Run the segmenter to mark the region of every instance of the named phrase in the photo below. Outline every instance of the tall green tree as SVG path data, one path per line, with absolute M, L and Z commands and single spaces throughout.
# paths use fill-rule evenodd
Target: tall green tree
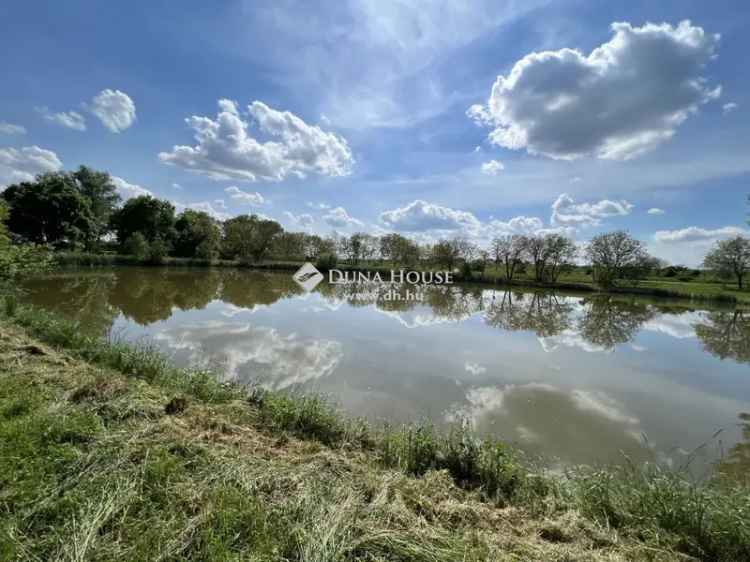
M 632 272 L 645 269 L 650 262 L 651 258 L 642 242 L 634 238 L 625 231 L 618 231 L 598 235 L 592 238 L 585 251 L 585 255 L 593 267 L 594 279 L 601 287 L 609 287 L 615 284 L 618 280 L 634 276 Z
M 122 244 L 137 232 L 141 233 L 149 244 L 158 239 L 163 243 L 171 244 L 174 240 L 176 234 L 175 227 L 175 208 L 171 203 L 146 195 L 130 199 L 119 209 L 112 214 L 110 221 L 111 228 L 115 231 L 119 243 Z
M 3 199 L 9 204 L 10 208 L 7 225 L 11 232 L 30 242 L 72 248 L 90 245 L 99 235 L 96 217 L 92 211 L 90 202 L 79 189 L 72 175 L 65 173 L 51 173 L 38 176 L 34 182 L 25 182 L 9 186 L 2 194 Z
M 174 255 L 182 257 L 197 257 L 203 259 L 213 259 L 218 255 L 221 241 L 221 232 L 218 222 L 205 212 L 190 209 L 186 209 L 179 214 L 175 223 L 176 235 L 174 245 Z
M 107 231 L 110 217 L 115 211 L 121 199 L 109 173 L 95 170 L 81 165 L 76 171 L 70 173 L 80 193 L 88 200 L 90 208 L 95 220 L 96 230 L 96 243 Z
M 721 277 L 735 277 L 740 291 L 743 287 L 743 283 L 745 276 L 750 270 L 750 239 L 741 236 L 737 236 L 729 239 L 718 241 L 704 259 L 704 267 L 712 271 L 717 275 Z
M 256 262 L 262 259 L 269 250 L 275 237 L 283 232 L 282 226 L 275 221 L 261 218 L 254 215 L 241 215 L 225 221 L 224 226 L 223 254 L 227 257 Z

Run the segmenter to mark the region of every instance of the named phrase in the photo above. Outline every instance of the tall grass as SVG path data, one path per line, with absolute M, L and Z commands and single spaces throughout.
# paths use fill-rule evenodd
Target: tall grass
M 243 404 L 251 414 L 247 419 L 265 433 L 281 436 L 287 433 L 334 448 L 357 449 L 378 465 L 418 477 L 444 470 L 458 487 L 472 491 L 491 505 L 516 506 L 533 513 L 553 514 L 576 511 L 591 521 L 657 547 L 679 551 L 702 560 L 731 561 L 750 560 L 750 489 L 712 481 L 696 482 L 681 473 L 650 465 L 602 469 L 579 468 L 560 478 L 536 469 L 503 442 L 479 438 L 463 425 L 442 433 L 429 424 L 415 424 L 398 427 L 374 427 L 363 421 L 346 418 L 324 397 L 294 395 L 222 384 L 210 372 L 178 368 L 150 345 L 99 339 L 84 335 L 75 323 L 20 305 L 9 320 L 19 325 L 34 337 L 98 366 L 105 366 L 205 404 Z M 331 536 L 329 541 L 315 546 L 306 559 L 323 559 L 352 541 Z M 258 508 L 256 525 L 275 525 L 271 515 Z M 78 529 L 82 548 L 95 528 Z M 105 518 L 117 508 L 103 501 L 99 518 Z M 240 532 L 228 521 L 225 533 Z M 342 514 L 325 512 L 321 517 L 334 518 Z M 26 407 L 21 403 L 13 407 L 20 412 Z M 89 428 L 78 431 L 85 439 Z

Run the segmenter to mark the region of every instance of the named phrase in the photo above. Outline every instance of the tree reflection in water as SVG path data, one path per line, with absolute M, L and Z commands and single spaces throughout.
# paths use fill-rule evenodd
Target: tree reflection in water
M 582 338 L 589 343 L 609 350 L 620 344 L 628 343 L 632 340 L 644 323 L 654 318 L 656 312 L 650 305 L 616 299 L 609 297 L 596 297 L 584 300 L 584 313 L 578 323 L 578 329 Z
M 705 350 L 721 359 L 730 358 L 738 362 L 746 363 L 750 362 L 750 311 L 737 309 L 730 311 L 722 311 L 712 312 L 707 315 L 706 321 L 695 325 L 695 332 L 702 342 Z
M 596 350 L 609 350 L 631 341 L 644 324 L 661 313 L 670 318 L 686 308 L 658 307 L 633 298 L 604 296 L 576 297 L 541 291 L 528 292 L 487 290 L 479 286 L 443 285 L 416 286 L 407 284 L 356 284 L 334 285 L 320 283 L 313 294 L 333 308 L 345 303 L 353 307 L 372 306 L 396 316 L 411 311 L 418 311 L 421 326 L 442 322 L 461 322 L 480 312 L 487 325 L 503 330 L 533 332 L 538 338 L 553 338 L 560 335 L 568 341 L 581 342 Z M 28 281 L 24 286 L 28 301 L 78 320 L 88 333 L 105 334 L 119 313 L 139 325 L 145 326 L 168 319 L 175 310 L 200 310 L 216 299 L 242 309 L 270 306 L 281 299 L 303 296 L 304 292 L 288 274 L 233 269 L 125 268 L 66 272 Z M 693 327 L 706 351 L 722 359 L 729 358 L 739 362 L 750 362 L 750 312 L 738 309 L 709 312 Z
M 568 299 L 564 298 L 560 299 L 556 294 L 539 292 L 525 293 L 505 291 L 499 299 L 495 293 L 485 313 L 485 320 L 488 325 L 512 331 L 523 330 L 533 331 L 537 336 L 542 337 L 554 336 L 571 327 L 574 304 Z
M 726 457 L 718 463 L 718 472 L 721 477 L 731 482 L 746 484 L 750 483 L 750 413 L 740 413 L 738 417 L 740 421 L 739 425 L 742 432 L 742 439 L 730 449 Z

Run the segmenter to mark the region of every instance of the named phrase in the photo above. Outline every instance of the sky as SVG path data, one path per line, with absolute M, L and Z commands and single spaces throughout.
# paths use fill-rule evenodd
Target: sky
M 749 232 L 747 196 L 750 191 L 750 76 L 746 56 L 750 49 L 750 8 L 745 1 L 540 1 L 342 0 L 338 2 L 260 1 L 39 2 L 5 1 L 0 8 L 0 69 L 0 188 L 44 172 L 88 166 L 110 172 L 123 198 L 148 193 L 173 201 L 178 211 L 190 206 L 221 218 L 252 212 L 278 220 L 287 229 L 319 233 L 396 232 L 425 241 L 461 235 L 483 245 L 501 234 L 563 232 L 582 244 L 600 232 L 624 228 L 646 243 L 651 252 L 673 263 L 697 265 L 708 248 L 719 239 Z

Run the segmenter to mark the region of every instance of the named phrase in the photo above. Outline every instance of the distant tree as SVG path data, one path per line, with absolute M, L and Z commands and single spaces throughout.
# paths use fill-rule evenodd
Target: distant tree
M 396 233 L 392 233 L 380 237 L 380 254 L 383 259 L 390 261 L 394 264 L 399 263 L 405 265 L 410 265 L 419 261 L 420 251 L 418 244 Z
M 282 226 L 275 221 L 261 218 L 254 215 L 241 215 L 225 221 L 224 226 L 223 253 L 229 257 L 238 258 L 245 261 L 260 261 L 269 250 L 275 237 L 283 232 Z
M 506 281 L 512 281 L 519 265 L 522 261 L 526 246 L 526 237 L 519 235 L 497 237 L 492 241 L 491 250 L 493 260 L 499 269 L 502 265 Z
M 741 236 L 737 236 L 730 239 L 718 241 L 706 256 L 703 263 L 704 267 L 714 272 L 718 277 L 735 277 L 739 289 L 742 290 L 744 277 L 750 269 L 750 239 Z
M 65 173 L 51 173 L 38 176 L 34 182 L 25 182 L 9 186 L 2 194 L 2 198 L 10 205 L 7 227 L 11 232 L 28 241 L 40 244 L 49 244 L 61 247 L 77 248 L 90 245 L 98 235 L 97 219 L 92 212 L 89 200 L 80 192 L 72 176 Z
M 544 275 L 546 266 L 547 254 L 544 237 L 536 235 L 537 236 L 529 236 L 525 238 L 525 256 L 533 266 L 534 270 L 534 277 L 536 281 L 540 282 L 544 281 Z
M 443 240 L 436 243 L 432 246 L 432 258 L 435 263 L 444 267 L 449 270 L 452 270 L 455 266 L 459 258 L 459 251 L 456 245 L 449 240 Z
M 650 258 L 643 244 L 624 231 L 616 231 L 595 236 L 586 247 L 585 254 L 592 266 L 595 281 L 602 287 L 609 287 L 615 284 L 619 280 L 625 278 L 631 269 L 641 267 L 645 260 Z
M 69 174 L 81 194 L 88 200 L 95 222 L 96 233 L 92 238 L 93 243 L 98 242 L 101 236 L 105 234 L 108 228 L 109 220 L 120 202 L 120 197 L 109 173 L 94 170 L 85 166 L 80 166 L 78 170 Z
M 304 233 L 300 232 L 282 232 L 274 239 L 273 246 L 270 253 L 278 258 L 291 260 L 304 258 L 306 255 L 306 240 L 308 236 Z
M 123 243 L 122 250 L 125 254 L 133 256 L 140 260 L 146 259 L 149 255 L 150 250 L 149 245 L 143 234 L 139 232 L 135 232 Z
M 578 253 L 578 249 L 575 244 L 571 239 L 559 234 L 549 234 L 544 237 L 545 266 L 543 274 L 544 279 L 552 282 L 556 282 L 560 274 L 574 266 L 576 257 Z
M 218 256 L 221 242 L 221 230 L 217 221 L 205 212 L 191 209 L 186 209 L 178 215 L 175 224 L 174 255 L 182 257 L 199 257 L 203 259 L 213 259 Z
M 379 252 L 380 246 L 380 241 L 378 237 L 365 233 L 361 233 L 361 256 L 362 260 L 367 261 L 375 259 Z
M 114 212 L 110 220 L 111 226 L 117 236 L 118 241 L 122 244 L 134 234 L 139 231 L 150 245 L 158 237 L 166 244 L 170 244 L 175 239 L 175 207 L 167 201 L 145 195 L 129 199 L 120 209 Z

